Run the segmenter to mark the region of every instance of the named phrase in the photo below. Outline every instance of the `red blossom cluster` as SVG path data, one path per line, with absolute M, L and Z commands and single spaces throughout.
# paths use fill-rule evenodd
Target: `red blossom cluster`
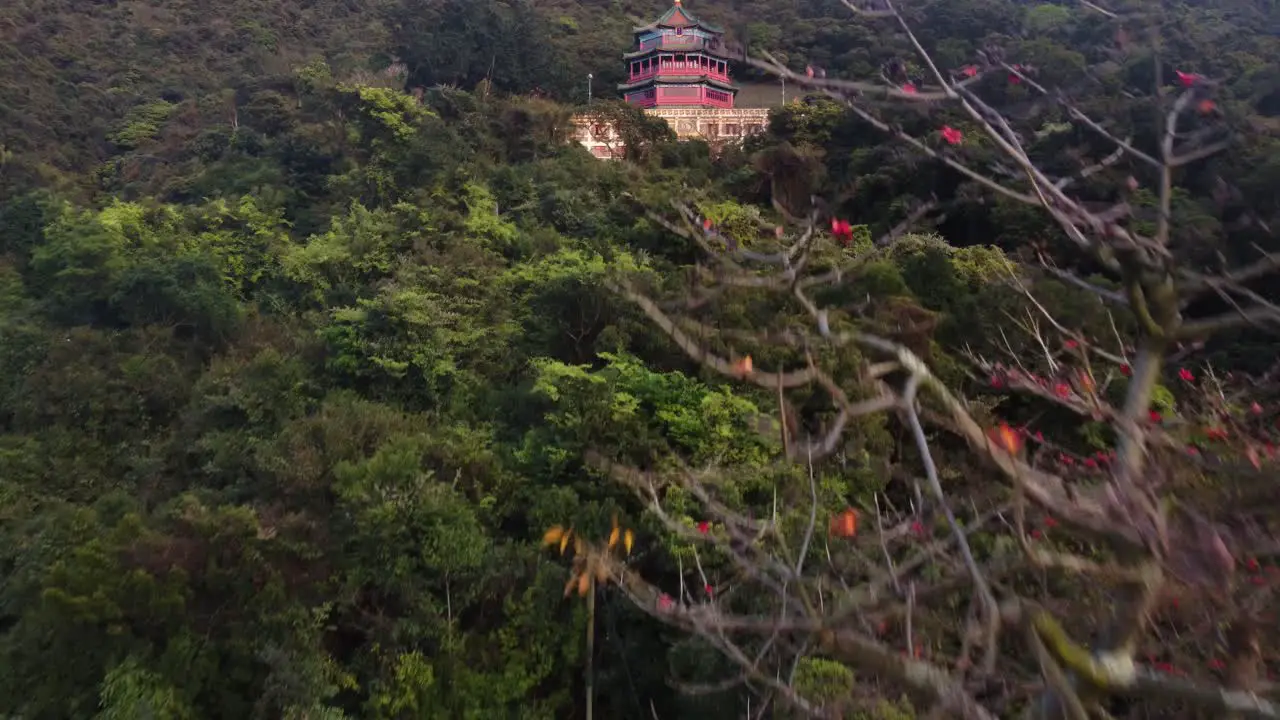
M 846 220 L 836 218 L 832 218 L 831 223 L 831 233 L 840 241 L 843 246 L 847 247 L 851 244 L 853 237 L 853 229 L 851 223 Z
M 1253 401 L 1244 409 L 1228 404 L 1222 381 L 1210 372 L 1204 384 L 1192 368 L 1178 367 L 1173 373 L 1183 389 L 1176 404 L 1181 409 L 1177 415 L 1170 415 L 1168 406 L 1148 411 L 1147 418 L 1151 426 L 1183 446 L 1188 457 L 1203 458 L 1210 450 L 1214 459 L 1221 461 L 1234 457 L 1246 459 L 1254 468 L 1277 457 L 1277 446 L 1272 438 L 1272 429 L 1259 422 L 1265 411 L 1261 403 Z M 1099 421 L 1114 411 L 1103 407 L 1091 365 L 1077 370 L 1058 362 L 1049 378 L 1027 368 L 1010 368 L 996 362 L 987 366 L 989 388 L 999 391 L 1014 390 L 1069 404 Z M 1060 468 L 1077 467 L 1087 470 L 1105 469 L 1116 458 L 1114 449 L 1081 455 L 1044 441 L 1041 432 L 1033 434 L 1039 446 L 1053 446 L 1056 455 L 1053 459 Z M 988 432 L 994 447 L 1012 455 L 1023 450 L 1023 439 L 1033 435 L 1027 427 L 1015 428 L 1001 421 Z M 1086 362 L 1092 357 L 1090 345 L 1081 340 L 1067 338 L 1062 343 L 1063 351 Z M 1132 368 L 1126 363 L 1115 364 L 1121 377 L 1132 377 Z

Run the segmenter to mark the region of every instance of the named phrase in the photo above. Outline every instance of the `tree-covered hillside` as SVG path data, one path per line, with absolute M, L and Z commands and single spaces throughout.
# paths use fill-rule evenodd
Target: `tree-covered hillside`
M 633 27 L 665 11 L 659 1 L 235 0 L 11 0 L 0 7 L 0 719 L 635 718 L 1276 718 L 1280 510 L 1273 484 L 1280 396 L 1275 358 L 1274 230 L 1280 222 L 1280 20 L 1271 2 L 1016 2 L 1012 0 L 688 0 L 692 11 L 730 31 L 738 78 L 765 83 L 784 75 L 797 101 L 774 110 L 768 131 L 739 148 L 676 142 L 663 125 L 611 100 Z M 591 72 L 597 103 L 629 140 L 626 160 L 598 162 L 569 138 Z

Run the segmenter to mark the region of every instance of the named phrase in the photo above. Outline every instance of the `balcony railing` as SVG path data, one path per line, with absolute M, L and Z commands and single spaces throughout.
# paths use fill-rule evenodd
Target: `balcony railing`
M 654 77 L 658 75 L 691 76 L 700 76 L 705 75 L 711 78 L 726 82 L 730 81 L 727 71 L 722 73 L 696 63 L 684 62 L 663 63 L 629 75 L 629 82 L 634 82 Z

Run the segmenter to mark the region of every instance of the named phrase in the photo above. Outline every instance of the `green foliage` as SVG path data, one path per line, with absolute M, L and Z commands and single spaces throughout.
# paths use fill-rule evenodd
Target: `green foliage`
M 398 718 L 407 714 L 420 717 L 429 710 L 432 690 L 437 683 L 431 663 L 418 651 L 403 653 L 394 658 L 390 679 L 371 693 L 369 704 L 375 718 Z
M 123 125 L 111 138 L 112 142 L 124 149 L 133 149 L 155 138 L 161 127 L 177 109 L 176 105 L 162 99 L 133 108 L 126 117 Z
M 519 233 L 516 228 L 499 215 L 497 203 L 492 194 L 485 186 L 469 182 L 464 188 L 464 201 L 468 212 L 465 227 L 470 234 L 486 242 L 496 249 L 505 249 L 517 239 Z
M 1037 4 L 1027 9 L 1024 22 L 1029 31 L 1036 34 L 1046 34 L 1060 30 L 1067 26 L 1073 19 L 1073 14 L 1066 7 L 1050 4 Z
M 853 690 L 855 681 L 852 671 L 841 663 L 826 659 L 810 657 L 797 664 L 795 676 L 795 688 L 804 697 L 819 705 L 839 700 L 845 697 Z
M 21 29 L 21 53 L 0 49 L 0 330 L 0 709 L 30 720 L 69 718 L 565 718 L 582 703 L 584 608 L 562 603 L 565 567 L 539 554 L 536 530 L 558 522 L 605 534 L 614 511 L 638 519 L 637 563 L 666 583 L 693 551 L 646 515 L 631 495 L 582 466 L 588 448 L 646 467 L 709 467 L 719 501 L 762 517 L 780 496 L 779 532 L 793 540 L 808 526 L 808 475 L 784 462 L 774 391 L 703 375 L 609 285 L 621 275 L 657 292 L 683 286 L 693 250 L 637 211 L 692 197 L 712 221 L 749 246 L 778 220 L 768 201 L 796 210 L 818 195 L 857 225 L 847 252 L 821 232 L 814 264 L 849 267 L 835 303 L 868 308 L 868 323 L 892 333 L 925 317 L 919 345 L 948 380 L 965 376 L 961 348 L 981 353 L 1026 306 L 1011 281 L 1014 250 L 1058 232 L 1044 216 L 1000 197 L 981 205 L 958 191 L 948 237 L 910 235 L 880 249 L 870 239 L 900 221 L 914 198 L 951 192 L 961 180 L 929 163 L 904 163 L 900 148 L 825 97 L 792 103 L 772 114 L 768 134 L 711 158 L 705 144 L 677 143 L 669 125 L 610 98 L 635 17 L 656 9 L 604 2 L 488 3 L 441 0 L 54 3 L 17 0 L 0 7 L 0 27 Z M 1041 78 L 1145 141 L 1147 121 L 1119 90 L 1142 79 L 1137 62 L 1109 70 L 1110 33 L 1055 4 L 925 2 L 920 36 L 947 69 L 967 63 L 993 36 L 1012 38 L 1009 57 L 1039 66 Z M 610 590 L 599 593 L 597 717 L 741 717 L 731 698 L 677 699 L 668 688 L 673 669 L 716 683 L 729 671 L 715 649 L 667 637 Z M 839 6 L 771 1 L 697 8 L 757 48 L 840 75 L 871 77 L 899 49 Z M 1222 80 L 1227 112 L 1266 128 L 1280 108 L 1272 38 L 1236 31 L 1210 8 L 1173 8 L 1167 58 Z M 1205 193 L 1216 174 L 1238 180 L 1241 207 L 1276 213 L 1276 141 L 1254 139 L 1174 196 L 1175 246 L 1205 266 L 1253 254 L 1253 235 L 1221 247 L 1207 240 L 1229 232 Z M 871 507 L 890 486 L 902 441 L 880 415 L 851 422 L 836 465 L 815 468 L 820 512 Z M 1020 274 L 1049 310 L 1091 338 L 1111 337 L 1111 319 L 1100 302 L 1057 280 Z M 595 73 L 592 113 L 616 125 L 629 149 L 625 162 L 600 163 L 567 140 L 588 72 Z M 1096 153 L 1060 112 L 1044 109 L 1025 138 L 1067 173 Z M 843 665 L 809 657 L 796 670 L 804 693 L 838 705 L 855 679 Z M 728 318 L 757 329 L 778 307 L 733 295 L 722 306 Z M 676 520 L 694 525 L 703 517 L 695 497 L 671 487 L 664 499 Z M 938 442 L 944 482 L 962 484 L 971 468 Z M 858 356 L 815 347 L 816 358 L 849 378 Z M 1128 196 L 1148 231 L 1156 202 L 1148 186 Z M 866 718 L 914 718 L 910 704 L 882 701 Z M 697 559 L 709 573 L 729 572 L 730 558 L 700 551 Z M 756 357 L 759 367 L 800 366 L 802 356 Z M 1173 415 L 1174 394 L 1157 386 L 1152 408 Z M 829 419 L 831 407 L 797 407 L 806 424 Z M 1087 425 L 1083 441 L 1103 448 L 1110 438 Z M 934 132 L 904 116 L 908 132 Z M 1247 352 L 1270 363 L 1269 345 Z
M 96 720 L 128 720 L 145 717 L 161 720 L 188 720 L 195 717 L 187 703 L 183 702 L 176 689 L 161 676 L 142 667 L 135 658 L 130 657 L 107 673 L 102 686 L 101 711 L 95 716 Z
M 750 247 L 754 239 L 759 236 L 762 220 L 758 209 L 741 205 L 731 201 L 715 203 L 703 203 L 698 206 L 698 210 L 728 236 L 738 239 L 741 244 Z
M 853 720 L 914 720 L 918 717 L 909 699 L 904 697 L 895 702 L 887 699 L 881 699 L 877 701 L 872 711 L 868 713 L 860 713 L 853 716 Z
M 754 403 L 726 389 L 713 389 L 679 372 L 660 373 L 649 369 L 631 355 L 600 354 L 606 365 L 597 370 L 544 359 L 533 361 L 537 372 L 534 391 L 556 403 L 546 420 L 573 447 L 585 447 L 597 443 L 637 451 L 657 443 L 687 454 L 695 464 L 715 460 L 730 466 L 763 464 L 768 456 L 772 443 L 749 432 L 760 412 Z
M 376 208 L 372 210 L 353 200 L 345 217 L 335 217 L 325 233 L 310 238 L 307 244 L 286 245 L 280 259 L 284 276 L 308 288 L 315 300 L 354 300 L 360 288 L 390 275 L 400 252 L 406 250 L 407 229 L 401 219 L 407 214 L 411 219 L 416 212 L 406 206 L 390 210 Z

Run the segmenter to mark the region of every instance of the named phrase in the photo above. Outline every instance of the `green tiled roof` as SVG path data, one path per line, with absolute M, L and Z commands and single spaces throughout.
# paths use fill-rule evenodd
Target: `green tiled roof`
M 635 27 L 635 33 L 651 31 L 662 27 L 681 28 L 698 27 L 713 33 L 722 33 L 723 31 L 720 27 L 703 22 L 699 20 L 683 6 L 681 0 L 676 0 L 674 4 L 667 12 L 654 22 L 644 26 Z
M 714 87 L 732 92 L 738 91 L 737 85 L 703 75 L 682 75 L 664 76 L 660 75 L 631 83 L 624 83 L 617 86 L 620 91 L 633 90 L 655 84 L 706 84 Z

